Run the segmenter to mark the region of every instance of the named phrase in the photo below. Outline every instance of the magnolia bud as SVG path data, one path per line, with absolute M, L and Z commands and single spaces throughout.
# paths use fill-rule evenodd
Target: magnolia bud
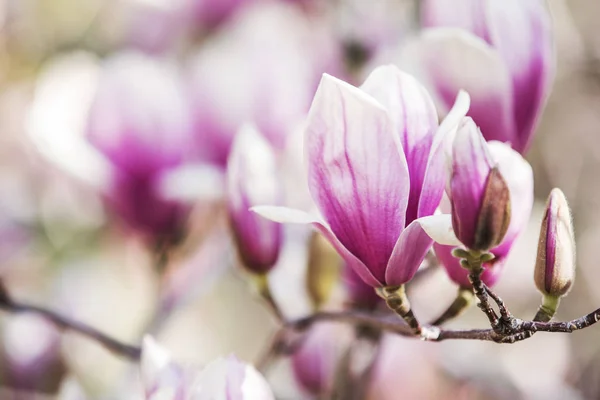
M 253 126 L 244 125 L 236 137 L 233 146 L 228 162 L 228 182 L 227 199 L 229 215 L 239 254 L 246 268 L 255 273 L 266 273 L 274 266 L 278 258 L 282 243 L 283 229 L 281 225 L 263 218 L 249 210 L 250 207 L 262 204 L 279 204 L 282 197 L 282 188 L 277 175 L 277 169 L 275 155 L 270 145 Z
M 534 274 L 535 285 L 544 295 L 558 297 L 566 295 L 572 286 L 575 272 L 575 246 L 571 216 L 568 203 L 561 189 L 554 188 L 548 199 L 544 216 L 541 227 L 538 245 L 538 251 Z
M 486 251 L 499 245 L 502 241 L 509 226 L 511 215 L 510 190 L 491 155 L 486 142 L 472 119 L 465 117 L 459 126 L 453 145 L 452 154 L 452 166 L 450 184 L 450 197 L 452 208 L 452 224 L 457 237 L 469 250 Z
M 341 261 L 334 248 L 321 234 L 314 233 L 310 241 L 307 277 L 306 283 L 308 293 L 314 309 L 318 310 L 328 301 L 339 280 Z M 368 288 L 373 292 L 372 288 Z

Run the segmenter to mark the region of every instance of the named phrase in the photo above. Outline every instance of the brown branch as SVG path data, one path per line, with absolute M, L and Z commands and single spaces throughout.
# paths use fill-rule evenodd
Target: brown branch
M 509 337 L 529 332 L 532 333 L 537 331 L 560 333 L 569 333 L 586 328 L 600 321 L 600 308 L 580 318 L 564 322 L 549 322 L 525 321 L 512 317 L 516 322 L 513 332 L 509 334 L 498 333 L 491 329 L 455 330 L 448 330 L 425 325 L 424 330 L 430 330 L 430 336 L 418 335 L 402 320 L 370 314 L 359 311 L 325 312 L 321 312 L 284 324 L 281 329 L 302 332 L 314 324 L 322 321 L 341 322 L 366 326 L 372 329 L 418 339 L 437 342 L 445 340 L 463 339 L 468 340 L 478 340 L 500 342 L 509 342 Z M 433 331 L 436 335 L 431 334 Z
M 70 319 L 55 312 L 37 306 L 25 304 L 13 301 L 3 292 L 0 296 L 0 308 L 7 312 L 15 314 L 22 313 L 32 313 L 42 317 L 56 326 L 57 328 L 62 330 L 76 332 L 98 343 L 115 354 L 129 359 L 132 361 L 139 361 L 141 354 L 141 348 L 123 343 L 83 323 Z
M 478 306 L 486 315 L 493 329 L 497 329 L 499 321 L 499 319 L 496 313 L 491 306 L 489 299 L 488 291 L 485 286 L 480 277 L 482 270 L 481 268 L 472 268 L 468 276 L 473 288 L 474 293 L 479 300 Z

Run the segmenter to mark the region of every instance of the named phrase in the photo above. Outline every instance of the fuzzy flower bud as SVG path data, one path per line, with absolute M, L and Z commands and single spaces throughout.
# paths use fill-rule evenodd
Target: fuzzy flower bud
M 511 211 L 510 192 L 506 182 L 493 160 L 486 143 L 478 128 L 470 117 L 465 117 L 459 126 L 452 148 L 452 167 L 450 183 L 450 194 L 452 210 L 452 225 L 457 238 L 468 248 L 472 250 L 485 251 L 498 246 L 502 241 L 509 226 Z
M 534 280 L 537 287 L 544 295 L 559 297 L 566 295 L 572 286 L 575 273 L 575 246 L 571 216 L 568 204 L 563 192 L 556 187 L 551 193 L 548 199 L 540 231 L 538 246 L 538 252 L 534 274 Z
M 282 187 L 277 176 L 275 155 L 270 145 L 253 126 L 246 125 L 241 128 L 234 142 L 232 151 L 228 161 L 228 184 L 227 203 L 231 224 L 240 256 L 245 266 L 253 272 L 260 273 L 268 272 L 274 265 L 278 258 L 282 242 L 283 229 L 281 225 L 265 219 L 250 211 L 249 208 L 261 204 L 280 204 L 282 196 Z
M 502 275 L 507 259 L 517 239 L 527 226 L 533 204 L 533 172 L 531 166 L 520 154 L 503 143 L 493 141 L 487 143 L 487 147 L 495 164 L 509 187 L 511 210 L 510 223 L 502 241 L 498 246 L 488 251 L 494 255 L 494 259 L 483 264 L 484 270 L 481 276 L 482 281 L 490 287 L 494 285 Z M 434 244 L 434 249 L 436 254 L 452 281 L 464 288 L 470 288 L 471 284 L 468 278 L 468 271 L 460 265 L 460 261 L 451 254 L 458 243 L 451 245 Z M 449 205 L 442 203 L 442 210 L 448 209 Z

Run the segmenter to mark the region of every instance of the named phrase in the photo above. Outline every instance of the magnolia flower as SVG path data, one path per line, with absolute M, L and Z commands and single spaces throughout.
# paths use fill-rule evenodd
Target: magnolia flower
M 343 342 L 339 325 L 323 323 L 325 324 L 317 324 L 308 331 L 305 338 L 291 357 L 292 367 L 295 379 L 302 389 L 314 396 L 325 396 L 329 394 L 334 382 L 334 377 L 336 370 L 336 366 L 342 353 L 343 347 Z
M 320 76 L 325 71 L 336 70 L 341 63 L 332 39 L 319 19 L 307 19 L 302 12 L 291 4 L 264 3 L 260 2 L 240 11 L 234 21 L 202 46 L 189 64 L 189 77 L 191 97 L 193 102 L 195 130 L 198 152 L 204 159 L 222 166 L 226 163 L 233 139 L 242 124 L 250 120 L 277 150 L 283 149 L 287 137 L 305 117 Z
M 531 167 L 523 157 L 507 145 L 496 141 L 486 143 L 483 137 L 470 118 L 464 118 L 453 142 L 452 166 L 451 178 L 447 193 L 452 205 L 452 219 L 455 233 L 459 241 L 454 244 L 481 250 L 488 250 L 496 257 L 484 265 L 482 280 L 489 286 L 493 285 L 499 277 L 512 246 L 519 235 L 526 227 L 533 204 L 533 173 Z M 434 248 L 437 256 L 444 266 L 450 278 L 463 287 L 470 287 L 468 272 L 451 253 L 454 246 L 435 244 Z M 510 215 L 508 223 L 507 211 Z
M 322 78 L 310 110 L 305 135 L 305 153 L 307 161 L 309 189 L 312 197 L 323 217 L 317 217 L 301 211 L 275 207 L 255 207 L 255 211 L 275 221 L 313 224 L 332 244 L 348 265 L 370 286 L 377 287 L 400 285 L 411 279 L 421 263 L 432 242 L 425 229 L 433 229 L 440 217 L 432 216 L 439 203 L 444 188 L 444 174 L 442 137 L 454 128 L 468 108 L 468 95 L 459 95 L 455 108 L 444 122 L 438 126 L 435 108 L 425 89 L 412 77 L 392 66 L 376 68 L 360 89 L 326 74 Z
M 169 353 L 150 337 L 146 336 L 143 343 L 141 365 L 141 373 L 147 400 L 267 400 L 275 399 L 267 382 L 255 368 L 238 360 L 235 356 L 223 357 L 211 362 L 201 369 L 180 365 L 172 362 Z
M 227 173 L 228 181 L 227 202 L 230 220 L 240 256 L 246 267 L 255 273 L 264 273 L 271 269 L 277 260 L 282 244 L 283 229 L 281 225 L 263 218 L 248 210 L 253 206 L 267 203 L 276 204 L 280 203 L 282 199 L 282 186 L 278 179 L 276 162 L 274 152 L 269 144 L 254 127 L 247 125 L 242 127 L 235 140 L 229 157 Z
M 538 247 L 538 252 L 534 276 L 534 280 L 537 287 L 544 295 L 558 297 L 566 295 L 570 289 L 574 280 L 575 270 L 575 244 L 571 216 L 568 203 L 561 189 L 554 188 L 548 199 L 544 216 L 542 222 Z
M 106 62 L 100 77 L 96 94 L 90 110 L 87 128 L 88 139 L 109 162 L 112 169 L 109 187 L 105 189 L 108 202 L 114 212 L 136 231 L 154 240 L 176 240 L 182 230 L 188 208 L 180 202 L 167 199 L 161 193 L 162 182 L 167 174 L 184 163 L 191 138 L 191 126 L 190 115 L 180 81 L 173 70 L 155 60 L 136 53 L 125 53 L 114 56 Z
M 447 107 L 451 105 L 457 89 L 461 88 L 468 91 L 473 99 L 469 114 L 481 128 L 486 139 L 507 142 L 520 153 L 524 153 L 528 148 L 540 114 L 549 92 L 555 69 L 555 60 L 549 15 L 543 0 L 425 0 L 422 5 L 422 25 L 427 28 L 412 49 L 418 52 L 410 57 L 420 59 L 419 65 L 428 77 L 442 103 Z

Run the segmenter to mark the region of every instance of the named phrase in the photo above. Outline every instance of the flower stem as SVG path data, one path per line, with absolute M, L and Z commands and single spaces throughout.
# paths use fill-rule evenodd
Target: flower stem
M 280 309 L 272 295 L 269 284 L 268 278 L 268 274 L 253 274 L 254 282 L 256 289 L 258 293 L 268 306 L 278 321 L 284 321 L 284 317 Z
M 544 295 L 542 304 L 539 308 L 533 320 L 543 322 L 550 322 L 555 314 L 557 309 L 560 302 L 560 297 L 554 296 Z
M 115 354 L 124 357 L 133 361 L 139 361 L 141 355 L 141 351 L 140 347 L 135 346 L 123 343 L 107 335 L 92 327 L 77 321 L 70 319 L 55 312 L 41 307 L 17 302 L 12 300 L 1 282 L 0 283 L 0 309 L 13 314 L 26 313 L 32 313 L 44 318 L 58 328 L 62 330 L 76 332 L 98 343 Z
M 458 293 L 455 299 L 451 305 L 437 318 L 430 324 L 438 326 L 450 320 L 455 318 L 462 314 L 473 302 L 474 298 L 474 294 L 471 289 L 463 288 L 459 288 Z
M 376 289 L 377 294 L 385 300 L 387 306 L 398 315 L 403 318 L 416 334 L 420 334 L 422 329 L 420 324 L 411 309 L 410 303 L 407 297 L 404 285 L 398 286 L 388 286 Z

